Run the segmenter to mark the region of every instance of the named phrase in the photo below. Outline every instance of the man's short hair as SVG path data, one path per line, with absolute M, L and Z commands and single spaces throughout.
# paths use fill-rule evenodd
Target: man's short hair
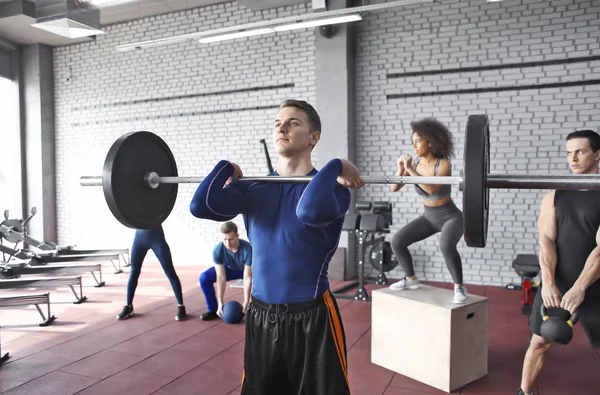
M 600 134 L 592 130 L 584 129 L 585 130 L 580 130 L 570 133 L 566 138 L 567 141 L 576 138 L 587 138 L 589 142 L 591 149 L 595 152 L 600 150 Z
M 313 132 L 317 131 L 321 133 L 321 126 L 322 128 L 320 117 L 315 109 L 312 105 L 305 101 L 292 99 L 288 99 L 283 101 L 280 105 L 280 110 L 286 107 L 294 107 L 302 109 L 306 113 L 309 123 L 309 125 Z
M 227 221 L 221 225 L 220 230 L 221 233 L 224 234 L 232 233 L 232 232 L 237 234 L 238 233 L 238 229 L 236 224 L 230 221 Z

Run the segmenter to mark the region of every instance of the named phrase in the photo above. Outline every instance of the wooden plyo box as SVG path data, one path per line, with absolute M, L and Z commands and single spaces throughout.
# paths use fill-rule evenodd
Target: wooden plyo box
M 372 291 L 372 319 L 371 362 L 392 371 L 449 393 L 469 383 L 487 375 L 488 367 L 488 298 L 474 295 L 468 295 L 469 300 L 467 304 L 459 305 L 453 303 L 453 290 L 430 286 L 422 284 L 419 289 L 396 291 L 385 288 Z

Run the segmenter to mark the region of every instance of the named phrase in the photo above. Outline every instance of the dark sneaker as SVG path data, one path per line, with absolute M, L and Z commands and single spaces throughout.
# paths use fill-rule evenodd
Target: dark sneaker
M 130 305 L 126 305 L 121 312 L 117 315 L 117 319 L 119 320 L 123 320 L 128 318 L 134 315 L 134 310 L 132 306 Z
M 175 318 L 176 320 L 181 321 L 186 319 L 187 315 L 185 306 L 178 306 L 177 309 L 177 314 Z
M 215 313 L 217 312 L 206 312 L 202 314 L 201 314 L 200 318 L 202 319 L 200 320 L 213 320 L 219 318 L 219 316 Z

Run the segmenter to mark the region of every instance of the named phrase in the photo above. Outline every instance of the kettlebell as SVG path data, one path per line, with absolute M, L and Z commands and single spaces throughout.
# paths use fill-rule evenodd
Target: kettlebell
M 577 322 L 579 318 L 579 311 L 577 311 L 566 320 L 560 317 L 552 316 L 548 316 L 547 309 L 543 303 L 541 305 L 541 313 L 543 320 L 540 330 L 542 337 L 548 341 L 561 344 L 566 345 L 572 340 L 573 334 L 573 327 Z M 565 311 L 567 310 L 561 309 L 559 309 Z

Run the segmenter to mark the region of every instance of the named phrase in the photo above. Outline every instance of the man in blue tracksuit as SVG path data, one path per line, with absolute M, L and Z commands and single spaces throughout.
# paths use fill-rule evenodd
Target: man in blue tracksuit
M 224 295 L 227 281 L 240 279 L 243 278 L 244 286 L 244 293 L 243 312 L 245 313 L 247 307 L 250 300 L 250 294 L 252 283 L 252 248 L 249 242 L 239 238 L 238 230 L 236 224 L 230 221 L 221 224 L 220 231 L 223 240 L 217 244 L 213 251 L 213 260 L 214 266 L 208 269 L 201 274 L 199 279 L 200 285 L 205 297 L 207 305 L 207 311 L 201 315 L 201 320 L 212 320 L 221 316 L 222 312 Z M 214 286 L 215 282 L 217 286 L 216 296 Z

